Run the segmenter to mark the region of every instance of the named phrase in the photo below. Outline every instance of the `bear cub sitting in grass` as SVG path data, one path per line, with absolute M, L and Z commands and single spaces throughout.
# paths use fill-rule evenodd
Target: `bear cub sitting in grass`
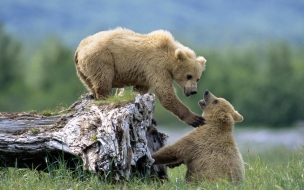
M 212 93 L 206 90 L 204 94 L 204 99 L 199 101 L 199 104 L 203 111 L 203 116 L 205 119 L 205 125 L 198 127 L 187 134 L 173 144 L 163 147 L 151 156 L 155 160 L 154 164 L 174 164 L 182 161 L 187 167 L 187 171 L 185 177 L 187 181 L 191 181 L 200 180 L 198 181 L 209 180 L 213 181 L 220 179 L 227 179 L 235 184 L 237 184 L 245 179 L 245 172 L 243 160 L 232 133 L 235 122 L 241 122 L 243 118 L 226 99 L 215 97 Z

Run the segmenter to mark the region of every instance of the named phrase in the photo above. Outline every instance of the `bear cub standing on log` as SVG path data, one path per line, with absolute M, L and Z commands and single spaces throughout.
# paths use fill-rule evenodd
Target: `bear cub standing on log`
M 203 116 L 205 119 L 205 125 L 197 128 L 187 134 L 173 144 L 163 147 L 151 156 L 155 160 L 155 164 L 166 164 L 182 162 L 187 166 L 187 171 L 185 177 L 187 181 L 200 180 L 206 180 L 228 179 L 235 184 L 237 184 L 245 179 L 245 172 L 243 160 L 232 133 L 235 122 L 241 122 L 243 118 L 233 107 L 229 102 L 222 98 L 215 97 L 212 93 L 207 90 L 204 94 L 204 99 L 198 102 L 203 111 Z
M 168 31 L 159 30 L 146 34 L 139 34 L 127 29 L 118 28 L 113 30 L 99 32 L 82 40 L 76 51 L 74 59 L 76 66 L 77 74 L 84 84 L 97 100 L 106 98 L 111 94 L 112 88 L 122 88 L 126 86 L 133 86 L 134 90 L 142 94 L 147 93 L 151 87 L 162 104 L 167 110 L 172 112 L 187 124 L 196 127 L 204 123 L 204 118 L 194 113 L 188 108 L 182 104 L 176 95 L 172 84 L 174 80 L 183 90 L 185 95 L 189 96 L 197 93 L 197 84 L 205 67 L 206 60 L 202 56 L 196 57 L 194 51 L 174 40 L 173 36 Z

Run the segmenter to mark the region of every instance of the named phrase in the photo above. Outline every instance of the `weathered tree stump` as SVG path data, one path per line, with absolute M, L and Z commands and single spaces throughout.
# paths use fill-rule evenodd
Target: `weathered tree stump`
M 136 173 L 142 174 L 155 175 L 163 178 L 167 175 L 165 166 L 152 166 L 154 161 L 150 155 L 164 145 L 167 135 L 157 131 L 153 117 L 155 98 L 154 94 L 146 94 L 142 96 L 137 94 L 134 102 L 128 103 L 124 103 L 124 105 L 99 104 L 87 95 L 83 95 L 81 100 L 76 102 L 64 113 L 53 116 L 45 116 L 35 113 L 0 113 L 0 166 L 11 167 L 26 167 L 35 169 L 44 170 L 47 166 L 48 159 L 63 156 L 65 160 L 70 160 L 71 158 L 80 157 L 83 163 L 83 169 L 92 171 L 102 175 L 111 173 L 115 180 L 129 179 L 131 175 Z

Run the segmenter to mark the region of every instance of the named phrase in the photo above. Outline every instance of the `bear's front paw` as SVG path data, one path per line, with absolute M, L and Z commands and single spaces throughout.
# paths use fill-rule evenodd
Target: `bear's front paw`
M 194 114 L 196 115 L 193 115 L 189 120 L 188 118 L 186 122 L 189 126 L 190 125 L 194 127 L 198 127 L 205 124 L 205 119 L 201 116 Z

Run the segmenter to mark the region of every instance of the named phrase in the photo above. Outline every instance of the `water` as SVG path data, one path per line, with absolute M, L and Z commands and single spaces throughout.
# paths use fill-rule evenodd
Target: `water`
M 261 147 L 284 146 L 292 149 L 301 148 L 304 144 L 304 125 L 298 125 L 298 126 L 290 129 L 286 128 L 277 130 L 271 129 L 261 129 L 247 128 L 243 128 L 236 126 L 233 132 L 233 136 L 234 136 L 241 151 L 245 151 L 249 149 L 254 150 L 260 149 Z M 167 140 L 167 144 L 170 144 L 176 141 L 185 134 L 194 129 L 190 127 L 186 127 L 183 129 L 175 130 L 158 126 L 158 130 L 169 135 L 169 139 Z

